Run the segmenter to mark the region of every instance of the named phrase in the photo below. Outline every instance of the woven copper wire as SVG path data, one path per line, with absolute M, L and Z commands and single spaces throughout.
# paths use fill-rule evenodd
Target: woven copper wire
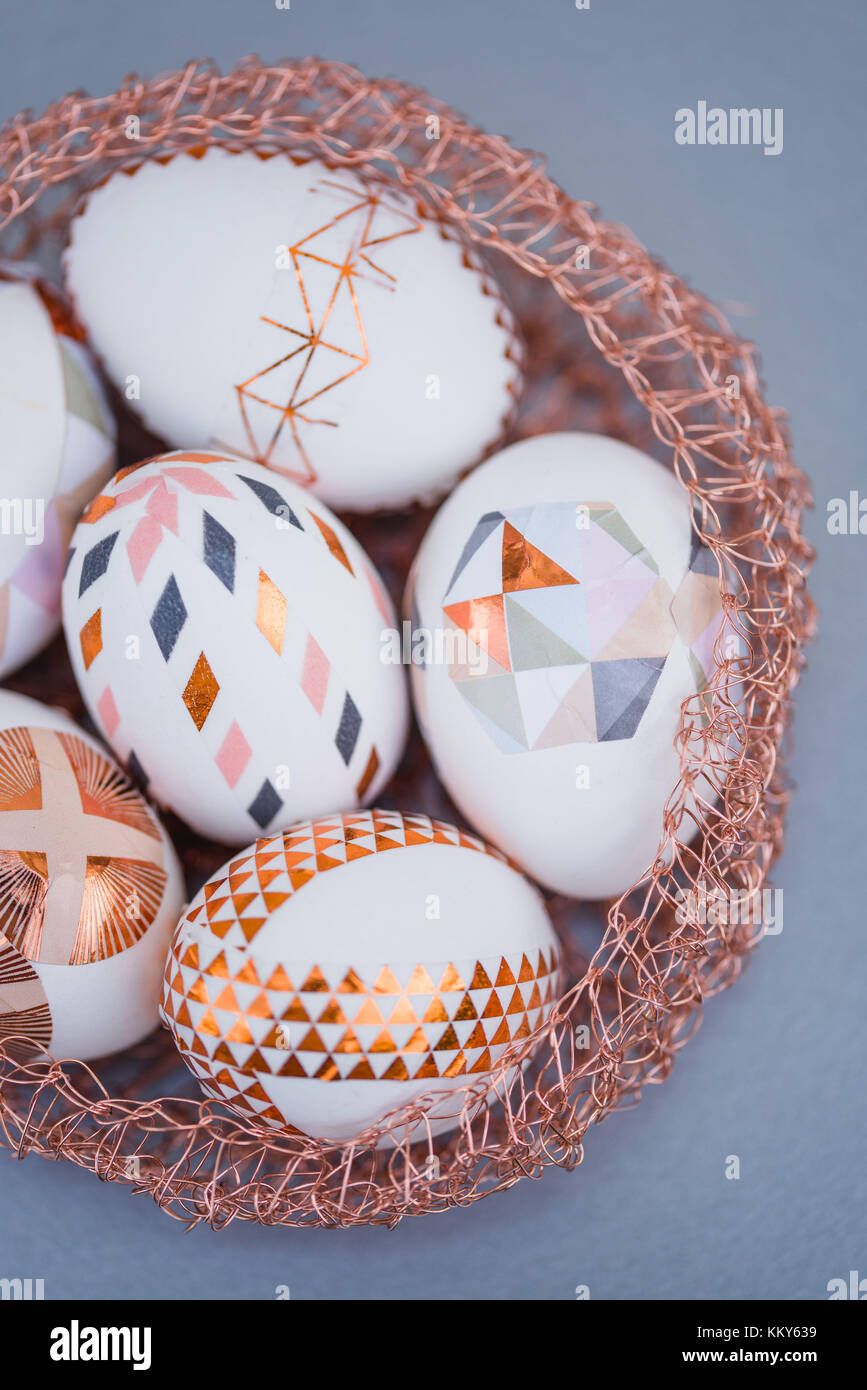
M 550 905 L 566 949 L 570 977 L 527 1069 L 514 1075 L 514 1060 L 531 1046 L 513 1047 L 497 1068 L 494 1103 L 483 1101 L 484 1080 L 467 1087 L 462 1126 L 449 1137 L 377 1152 L 375 1145 L 395 1116 L 346 1147 L 273 1133 L 201 1099 L 164 1032 L 131 1053 L 96 1066 L 1 1059 L 0 1134 L 12 1150 L 66 1158 L 107 1179 L 125 1181 L 181 1220 L 222 1226 L 237 1217 L 272 1224 L 395 1224 L 402 1216 L 468 1204 L 553 1164 L 576 1166 L 588 1125 L 638 1098 L 645 1083 L 663 1081 L 699 1020 L 702 1000 L 735 981 L 762 925 L 678 923 L 675 894 L 703 881 L 708 889 L 760 891 L 781 844 L 790 789 L 780 764 L 791 699 L 815 616 L 804 582 L 813 556 L 799 528 L 808 485 L 792 462 L 782 414 L 764 404 L 754 348 L 738 339 L 715 308 L 649 255 L 627 230 L 600 220 L 591 205 L 568 198 L 546 175 L 543 159 L 471 127 L 445 105 L 397 81 L 372 82 L 350 67 L 310 60 L 267 66 L 248 58 L 226 76 L 202 62 L 146 82 L 133 77 L 108 98 L 69 95 L 36 119 L 26 113 L 7 123 L 0 137 L 0 254 L 51 257 L 81 192 L 129 161 L 217 142 L 285 148 L 403 186 L 426 210 L 455 223 L 487 258 L 513 301 L 527 342 L 528 383 L 509 437 L 560 428 L 595 429 L 627 439 L 671 465 L 694 501 L 696 527 L 718 559 L 725 601 L 750 655 L 721 662 L 706 692 L 685 704 L 679 738 L 683 776 L 669 798 L 658 860 L 636 887 L 599 916 L 595 953 L 584 952 L 593 919 L 578 930 L 575 905 L 553 898 Z M 400 516 L 348 519 L 397 594 L 430 512 L 414 509 Z M 383 803 L 459 820 L 434 778 L 417 732 Z M 82 712 L 60 641 L 12 685 Z M 226 855 L 172 822 L 193 889 Z M 121 422 L 125 461 L 156 449 L 128 415 Z M 684 802 L 702 772 L 719 791 L 719 800 L 691 812 Z M 732 729 L 743 733 L 746 745 L 734 764 L 721 751 Z M 677 831 L 695 813 L 700 833 L 688 848 Z M 140 121 L 139 139 L 127 134 L 128 116 Z M 421 1101 L 398 1118 L 425 1114 Z

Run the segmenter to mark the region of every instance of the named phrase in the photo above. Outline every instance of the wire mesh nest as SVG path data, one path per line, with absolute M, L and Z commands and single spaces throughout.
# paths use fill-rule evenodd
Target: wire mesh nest
M 435 1092 L 342 1147 L 261 1128 L 199 1097 L 166 1032 L 97 1067 L 0 1053 L 2 1141 L 15 1151 L 64 1158 L 145 1193 L 180 1220 L 224 1225 L 236 1218 L 286 1225 L 395 1224 L 402 1216 L 466 1205 L 555 1164 L 570 1168 L 581 1160 L 584 1131 L 615 1108 L 636 1102 L 645 1083 L 663 1081 L 699 1019 L 703 999 L 734 981 L 763 931 L 759 913 L 685 915 L 676 908 L 690 890 L 756 905 L 781 844 L 789 789 L 780 764 L 792 693 L 815 616 L 804 582 L 813 556 L 799 529 L 808 486 L 791 461 L 785 422 L 763 400 L 754 349 L 737 338 L 715 308 L 650 256 L 625 229 L 599 220 L 592 206 L 570 199 L 547 177 L 543 159 L 478 130 L 428 94 L 395 81 L 373 82 L 347 66 L 308 60 L 269 67 L 249 58 L 226 76 L 200 62 L 145 83 L 133 77 L 109 97 L 68 96 L 35 119 L 27 112 L 7 123 L 0 137 L 0 256 L 34 255 L 51 268 L 80 195 L 123 164 L 215 143 L 291 150 L 402 188 L 427 213 L 456 227 L 489 262 L 515 308 L 527 346 L 526 386 L 506 442 L 556 428 L 593 430 L 625 439 L 671 467 L 692 499 L 695 528 L 718 561 L 724 605 L 744 644 L 738 657 L 717 649 L 717 669 L 707 689 L 683 706 L 680 734 L 681 778 L 668 799 L 658 857 L 635 887 L 616 902 L 587 910 L 550 898 L 567 960 L 566 991 L 539 1034 L 504 1056 L 492 1077 L 467 1086 L 461 1126 L 443 1139 L 377 1148 L 379 1138 L 435 1104 Z M 399 515 L 347 519 L 397 597 L 431 512 L 417 507 Z M 435 778 L 416 730 L 384 804 L 462 822 Z M 17 688 L 83 713 L 61 641 L 12 682 Z M 169 819 L 193 892 L 226 854 Z M 160 450 L 118 403 L 124 464 Z M 703 775 L 717 798 L 690 796 Z M 694 818 L 700 826 L 689 847 L 683 843 Z M 514 1062 L 536 1050 L 523 1071 Z

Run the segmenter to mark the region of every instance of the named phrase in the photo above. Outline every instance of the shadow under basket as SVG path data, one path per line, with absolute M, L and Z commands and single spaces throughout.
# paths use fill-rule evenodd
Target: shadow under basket
M 510 1049 L 491 1074 L 467 1081 L 461 1125 L 444 1137 L 377 1148 L 386 1130 L 404 1128 L 436 1103 L 435 1090 L 347 1146 L 264 1129 L 202 1098 L 165 1031 L 104 1064 L 26 1060 L 0 1047 L 0 1141 L 18 1153 L 65 1159 L 150 1196 L 178 1220 L 222 1226 L 236 1218 L 281 1225 L 394 1224 L 403 1217 L 470 1203 L 554 1165 L 577 1166 L 588 1125 L 638 1098 L 645 1083 L 663 1081 L 699 1020 L 703 999 L 734 982 L 763 929 L 749 911 L 731 924 L 680 920 L 682 895 L 699 884 L 755 903 L 781 845 L 789 789 L 781 768 L 784 734 L 814 615 L 805 580 L 813 555 L 799 528 L 808 485 L 791 461 L 785 423 L 764 403 L 755 353 L 708 302 L 648 255 L 625 229 L 599 220 L 591 206 L 569 199 L 546 175 L 543 159 L 475 129 L 428 94 L 395 81 L 376 82 L 343 65 L 308 60 L 267 67 L 250 58 L 224 77 L 206 63 L 145 82 L 132 78 L 108 98 L 69 96 L 36 118 L 20 115 L 0 135 L 0 256 L 37 258 L 54 270 L 70 217 L 83 192 L 130 163 L 211 144 L 286 149 L 400 188 L 428 214 L 458 228 L 490 265 L 514 307 L 526 344 L 526 383 L 504 442 L 551 430 L 582 429 L 617 436 L 650 453 L 672 470 L 692 498 L 695 527 L 718 561 L 724 605 L 743 640 L 737 658 L 716 651 L 717 667 L 707 688 L 683 706 L 680 734 L 681 778 L 668 799 L 658 857 L 635 887 L 614 904 L 589 907 L 548 899 L 567 959 L 563 994 L 543 1029 Z M 416 507 L 396 516 L 348 518 L 396 597 L 431 512 Z M 405 759 L 382 804 L 462 822 L 434 777 L 416 729 Z M 10 684 L 83 715 L 61 640 Z M 170 821 L 192 893 L 227 854 Z M 119 410 L 123 464 L 159 451 L 161 445 Z M 690 795 L 703 776 L 718 793 L 711 805 Z M 734 762 L 725 753 L 733 737 L 742 751 Z

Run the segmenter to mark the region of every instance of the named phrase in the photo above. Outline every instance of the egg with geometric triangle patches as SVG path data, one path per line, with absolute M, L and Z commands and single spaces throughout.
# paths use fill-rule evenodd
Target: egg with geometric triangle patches
M 419 1107 L 387 1126 L 392 1142 L 444 1132 L 458 1123 L 470 1084 L 484 1097 L 484 1080 L 511 1045 L 522 1065 L 538 1040 L 521 1047 L 544 1023 L 558 997 L 559 947 L 539 893 L 498 853 L 476 837 L 428 817 L 374 809 L 303 822 L 252 845 L 219 870 L 192 902 L 175 932 L 165 972 L 161 1011 L 185 1062 L 208 1094 L 261 1125 L 297 1130 L 316 1138 L 344 1142 L 409 1106 Z
M 60 627 L 61 583 L 70 537 L 83 508 L 112 473 L 115 460 L 115 426 L 95 366 L 66 305 L 57 293 L 31 269 L 0 261 L 0 680 L 27 662 L 53 639 Z
M 171 809 L 201 834 L 228 845 L 245 845 L 256 835 L 335 808 L 351 809 L 373 798 L 392 774 L 403 747 L 409 717 L 405 670 L 382 658 L 382 632 L 394 628 L 394 613 L 382 582 L 358 542 L 324 504 L 285 478 L 232 456 L 189 450 L 167 454 L 119 472 L 87 509 L 76 531 L 63 588 L 64 624 L 75 676 L 92 718 L 127 770 L 157 804 Z
M 0 692 L 0 1037 L 6 1050 L 19 1061 L 46 1051 L 57 1057 L 96 1058 L 134 1045 L 157 1026 L 159 990 L 170 935 L 185 898 L 182 875 L 172 844 L 151 808 L 101 748 L 66 715 L 5 691 Z
M 674 475 L 655 460 L 620 441 L 590 434 L 564 433 L 529 438 L 497 454 L 462 482 L 434 518 L 418 552 L 407 586 L 404 610 L 413 630 L 411 680 L 417 717 L 441 780 L 470 823 L 544 886 L 571 896 L 597 899 L 623 892 L 652 865 L 661 841 L 664 805 L 680 779 L 680 754 L 675 744 L 685 700 L 699 731 L 707 722 L 702 694 L 718 662 L 739 657 L 745 648 L 724 612 L 717 561 L 692 530 L 689 495 Z M 695 834 L 695 822 L 684 816 L 678 833 L 683 842 Z
M 335 509 L 359 511 L 401 507 L 419 499 L 441 495 L 499 439 L 519 385 L 522 352 L 516 326 L 494 276 L 456 227 L 398 189 L 365 183 L 355 170 L 330 168 L 318 159 L 214 146 L 126 166 L 88 193 L 72 223 L 64 264 L 67 289 L 106 369 L 153 433 L 175 448 L 195 443 L 244 455 L 310 489 Z M 130 254 L 130 229 L 135 229 L 135 252 Z

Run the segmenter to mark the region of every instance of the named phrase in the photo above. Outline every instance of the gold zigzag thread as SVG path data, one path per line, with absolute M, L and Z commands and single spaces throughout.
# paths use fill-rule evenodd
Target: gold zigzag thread
M 317 417 L 309 412 L 314 403 L 368 366 L 370 358 L 356 282 L 369 280 L 380 285 L 360 268 L 361 264 L 395 286 L 394 278 L 371 258 L 373 249 L 422 230 L 420 221 L 382 201 L 376 194 L 362 197 L 288 248 L 307 323 L 303 330 L 263 315 L 261 320 L 298 339 L 297 345 L 235 387 L 251 457 L 268 466 L 287 424 L 301 463 L 298 471 L 290 470 L 285 475 L 307 486 L 318 478 L 299 435 L 299 424 L 336 426 L 336 421 Z M 309 249 L 310 243 L 352 217 L 362 224 L 343 263 L 316 254 Z M 354 351 L 326 337 L 328 324 L 344 284 L 350 294 L 359 347 Z M 316 324 L 305 280 L 306 263 L 336 272 L 336 278 L 320 323 Z M 255 389 L 264 378 L 295 359 L 299 365 L 288 402 L 279 406 Z M 337 375 L 324 386 L 305 393 L 305 382 L 315 355 L 324 351 L 336 354 L 340 364 Z M 275 411 L 277 417 L 272 435 L 264 450 L 257 444 L 247 406 L 250 401 Z M 390 216 L 407 224 L 403 229 L 381 237 L 374 234 L 378 208 L 385 207 Z M 337 188 L 354 196 L 354 191 L 325 180 L 320 186 Z

